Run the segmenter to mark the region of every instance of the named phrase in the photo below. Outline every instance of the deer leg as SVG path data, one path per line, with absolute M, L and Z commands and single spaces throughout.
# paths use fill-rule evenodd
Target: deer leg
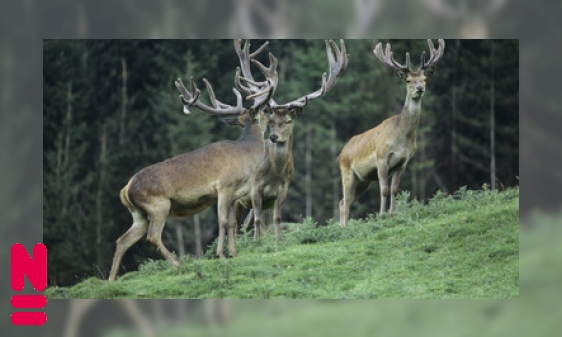
M 130 229 L 121 236 L 116 242 L 116 249 L 113 260 L 112 266 L 109 277 L 109 281 L 113 281 L 116 279 L 120 266 L 123 256 L 128 249 L 135 243 L 141 239 L 147 232 L 148 222 L 145 216 L 138 210 L 134 208 L 131 212 L 133 219 L 133 224 Z
M 229 256 L 233 257 L 237 256 L 237 253 L 235 245 L 235 240 L 237 232 L 237 223 L 234 209 L 231 209 L 229 213 L 228 230 L 229 252 Z
M 285 184 L 281 189 L 275 200 L 273 212 L 273 217 L 275 236 L 278 237 L 280 236 L 280 231 L 281 215 L 283 206 L 287 195 L 288 185 L 289 184 Z
M 387 198 L 389 190 L 388 185 L 388 168 L 386 160 L 379 160 L 377 163 L 377 169 L 380 191 L 380 214 L 386 213 Z
M 150 221 L 148 229 L 147 240 L 154 245 L 157 249 L 164 257 L 167 260 L 176 267 L 180 266 L 179 262 L 167 248 L 166 248 L 162 242 L 161 237 L 165 224 L 166 219 L 168 215 L 171 204 L 169 199 L 164 199 L 159 202 L 154 204 L 152 209 L 148 211 Z
M 349 169 L 340 168 L 341 172 L 342 184 L 343 197 L 340 203 L 340 224 L 345 227 L 347 225 L 349 218 L 349 213 L 350 207 L 354 200 L 355 188 L 356 187 L 357 179 L 353 171 Z
M 400 180 L 403 173 L 404 173 L 406 166 L 404 165 L 403 167 L 399 169 L 400 170 L 395 173 L 394 173 L 392 177 L 391 190 L 391 196 L 390 207 L 389 212 L 393 213 L 395 211 L 396 203 L 396 197 L 398 193 Z
M 218 199 L 217 208 L 219 227 L 219 234 L 217 250 L 217 254 L 221 259 L 225 259 L 224 250 L 224 242 L 226 234 L 226 229 L 228 225 L 229 217 L 229 213 L 231 206 L 232 202 L 231 193 L 223 192 L 219 194 Z
M 254 216 L 253 209 L 250 209 L 250 210 L 244 221 L 243 226 L 247 232 L 253 226 L 253 222 Z
M 261 233 L 260 234 L 262 227 L 262 202 L 263 204 L 262 196 L 258 189 L 255 189 L 252 196 L 252 205 L 254 213 L 254 239 L 255 241 L 259 240 Z
M 236 202 L 234 206 L 233 214 L 235 219 L 234 218 L 236 230 L 236 234 L 239 234 L 241 231 L 242 222 L 242 218 L 243 206 L 238 202 Z

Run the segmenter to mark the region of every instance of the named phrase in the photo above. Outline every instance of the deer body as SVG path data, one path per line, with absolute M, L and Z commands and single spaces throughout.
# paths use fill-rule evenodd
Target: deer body
M 263 209 L 275 208 L 273 217 L 276 237 L 280 234 L 281 211 L 287 195 L 287 190 L 294 171 L 293 157 L 292 153 L 294 120 L 310 100 L 318 99 L 335 86 L 337 80 L 343 73 L 347 65 L 348 57 L 343 39 L 340 42 L 341 50 L 334 41 L 325 40 L 330 73 L 327 79 L 327 73 L 323 73 L 321 89 L 284 104 L 277 104 L 271 96 L 268 100 L 270 135 L 266 145 L 264 160 L 254 176 L 250 195 L 239 202 L 243 207 L 252 209 L 245 222 L 246 227 L 254 218 L 254 239 L 259 239 L 262 228 L 261 214 Z M 249 41 L 242 48 L 241 41 L 237 39 L 235 46 L 241 65 L 241 70 L 245 78 L 250 79 L 247 87 L 238 82 L 238 88 L 252 95 L 259 90 L 253 86 L 260 83 L 253 80 L 249 62 L 254 62 L 270 83 L 274 83 L 274 91 L 278 82 L 278 75 L 274 67 L 266 68 L 249 53 Z M 276 59 L 270 53 L 270 64 L 277 65 Z
M 269 81 L 255 83 L 254 104 L 248 110 L 242 106 L 242 96 L 238 90 L 233 89 L 237 97 L 237 106 L 231 106 L 218 101 L 210 84 L 205 80 L 212 106 L 207 105 L 198 100 L 200 93 L 191 77 L 191 92 L 187 90 L 179 78 L 175 84 L 182 94 L 180 98 L 184 106 L 184 112 L 188 115 L 190 106 L 195 106 L 201 110 L 213 115 L 219 115 L 227 123 L 240 125 L 244 127 L 241 137 L 235 141 L 220 141 L 189 153 L 183 154 L 145 168 L 133 176 L 122 190 L 120 195 L 122 203 L 128 208 L 133 218 L 133 224 L 129 230 L 118 239 L 109 278 L 110 281 L 115 280 L 124 254 L 131 246 L 146 234 L 148 241 L 155 245 L 165 258 L 175 266 L 179 266 L 179 262 L 162 243 L 161 237 L 167 216 L 183 217 L 193 215 L 212 205 L 217 204 L 219 231 L 217 254 L 220 258 L 225 258 L 223 251 L 225 235 L 228 227 L 228 248 L 230 256 L 237 256 L 235 242 L 236 220 L 234 214 L 235 202 L 250 193 L 255 172 L 263 160 L 265 152 L 264 134 L 270 117 L 261 110 L 273 93 L 273 84 Z M 245 80 L 238 70 L 235 77 L 235 83 Z M 276 64 L 272 64 L 271 69 L 275 69 Z M 265 44 L 257 52 L 264 48 Z
M 269 209 L 273 207 L 274 211 L 273 218 L 275 233 L 277 237 L 280 233 L 281 214 L 283 205 L 287 195 L 288 187 L 294 172 L 294 166 L 292 150 L 293 142 L 293 122 L 294 115 L 286 113 L 284 109 L 278 110 L 271 114 L 269 123 L 270 127 L 270 138 L 266 141 L 265 154 L 264 158 L 253 179 L 251 192 L 247 197 L 240 200 L 239 203 L 245 208 L 252 209 L 244 222 L 245 228 L 253 221 L 255 229 L 254 238 L 258 239 L 263 229 L 261 211 Z
M 263 156 L 263 138 L 260 145 L 260 141 L 233 142 L 225 141 L 212 144 L 187 154 L 183 154 L 145 168 L 133 176 L 125 188 L 123 193 L 127 193 L 127 200 L 140 209 L 146 209 L 154 201 L 154 197 L 164 196 L 170 200 L 169 216 L 184 217 L 191 216 L 216 203 L 219 193 L 226 189 L 232 189 L 233 198 L 237 199 L 249 193 L 249 186 L 241 183 L 247 180 L 247 170 L 254 170 L 259 157 Z M 230 165 L 224 165 L 224 160 L 230 156 L 244 157 L 249 160 L 245 163 L 235 162 Z M 213 175 L 209 177 L 208 171 L 214 171 Z
M 216 255 L 225 258 L 223 251 L 225 231 L 228 227 L 229 253 L 232 257 L 237 255 L 234 241 L 235 221 L 230 214 L 233 202 L 249 193 L 251 188 L 251 177 L 262 161 L 265 150 L 263 134 L 267 125 L 268 115 L 259 112 L 254 120 L 247 116 L 245 130 L 238 141 L 223 141 L 214 143 L 189 153 L 182 154 L 145 168 L 135 174 L 121 191 L 121 201 L 131 212 L 134 222 L 131 228 L 117 240 L 117 245 L 109 280 L 115 280 L 122 257 L 128 248 L 146 234 L 147 240 L 154 244 L 167 260 L 175 266 L 180 266 L 178 261 L 166 248 L 160 240 L 167 216 L 184 217 L 196 214 L 209 207 L 218 203 L 219 227 L 219 242 Z
M 439 40 L 440 47 L 437 52 L 433 47 L 433 43 L 428 39 L 431 56 L 429 61 L 425 63 L 425 53 L 422 53 L 420 69 L 414 72 L 409 68 L 409 53 L 406 58 L 406 65 L 401 65 L 395 61 L 390 50 L 390 44 L 387 44 L 386 54 L 383 54 L 380 42 L 373 52 L 382 62 L 398 71 L 398 76 L 406 81 L 407 93 L 401 114 L 388 118 L 374 128 L 353 137 L 343 148 L 338 158 L 342 181 L 343 197 L 340 203 L 340 222 L 342 226 L 346 226 L 349 219 L 349 213 L 350 205 L 360 197 L 367 189 L 372 181 L 379 181 L 381 199 L 380 210 L 381 215 L 386 211 L 387 199 L 389 192 L 391 196 L 390 207 L 390 213 L 395 210 L 400 179 L 406 168 L 409 161 L 416 151 L 416 132 L 420 122 L 421 110 L 421 99 L 425 91 L 425 84 L 426 76 L 431 76 L 433 69 L 432 65 L 440 58 L 443 52 L 444 44 L 443 40 Z M 391 186 L 389 191 L 388 180 L 390 176 Z

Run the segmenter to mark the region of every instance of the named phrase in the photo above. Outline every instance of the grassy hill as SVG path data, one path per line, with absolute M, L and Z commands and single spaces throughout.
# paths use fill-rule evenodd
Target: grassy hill
M 318 227 L 310 218 L 299 224 L 286 224 L 287 229 L 279 240 L 269 235 L 256 245 L 248 235 L 237 238 L 238 257 L 225 260 L 213 259 L 214 248 L 202 259 L 183 258 L 181 267 L 176 269 L 165 261 L 150 261 L 142 265 L 137 272 L 127 273 L 114 282 L 90 278 L 69 288 L 51 287 L 44 292 L 48 298 L 328 298 L 336 299 L 355 298 L 519 298 L 519 188 L 513 188 L 502 192 L 461 190 L 449 197 L 439 193 L 425 205 L 409 200 L 407 193 L 400 194 L 396 216 L 352 220 L 346 229 L 334 221 Z

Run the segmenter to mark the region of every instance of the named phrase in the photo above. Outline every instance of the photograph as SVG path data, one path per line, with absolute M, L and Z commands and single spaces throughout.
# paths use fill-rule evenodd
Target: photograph
M 381 299 L 446 298 L 511 299 L 519 297 L 519 40 L 359 40 L 355 39 L 221 40 L 46 40 L 43 44 L 43 239 L 48 251 L 48 287 L 44 294 L 50 299 Z

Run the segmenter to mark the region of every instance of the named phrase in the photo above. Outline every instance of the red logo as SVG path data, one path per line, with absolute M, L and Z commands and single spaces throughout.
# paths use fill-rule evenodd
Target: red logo
M 33 258 L 28 254 L 23 245 L 16 243 L 11 248 L 11 289 L 17 292 L 24 290 L 24 277 L 26 276 L 36 292 L 41 292 L 47 287 L 47 250 L 44 244 L 38 243 L 33 248 Z M 45 307 L 47 300 L 45 296 L 39 293 L 39 294 L 14 295 L 11 299 L 11 306 L 17 309 L 40 309 Z M 14 325 L 43 325 L 47 319 L 45 312 L 31 312 L 15 311 L 11 316 L 11 320 Z

